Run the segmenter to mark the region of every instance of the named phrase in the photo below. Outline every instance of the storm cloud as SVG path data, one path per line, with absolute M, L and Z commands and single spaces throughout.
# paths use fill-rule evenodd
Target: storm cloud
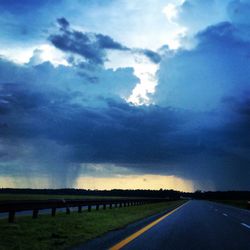
M 70 29 L 70 25 L 68 21 L 64 18 L 58 18 L 57 21 L 60 27 L 61 34 L 56 34 L 50 35 L 49 39 L 53 44 L 56 47 L 64 51 L 79 55 L 83 57 L 87 62 L 102 65 L 107 58 L 106 50 L 114 50 L 129 51 L 133 53 L 137 53 L 142 54 L 149 58 L 153 63 L 160 63 L 160 55 L 152 50 L 146 49 L 132 49 L 125 46 L 115 41 L 110 37 L 106 35 L 93 33 L 81 32 L 76 30 Z
M 206 1 L 206 4 L 190 0 L 177 7 L 180 13 L 176 21 L 192 26 L 194 15 L 187 15 L 208 9 L 210 13 L 216 13 L 214 21 L 207 15 L 204 21 L 196 25 L 191 33 L 193 44 L 192 48 L 180 48 L 174 51 L 165 45 L 157 51 L 146 48 L 128 47 L 105 33 L 79 31 L 67 17 L 57 18 L 57 24 L 45 36 L 54 47 L 64 53 L 68 65 L 53 66 L 52 62 L 36 60 L 41 56 L 36 49 L 28 64 L 18 64 L 6 58 L 0 59 L 0 175 L 5 176 L 27 176 L 29 180 L 36 176 L 44 176 L 53 187 L 73 187 L 79 175 L 84 175 L 84 165 L 101 164 L 123 171 L 127 173 L 172 175 L 193 181 L 201 189 L 250 189 L 250 159 L 249 155 L 250 141 L 250 68 L 249 63 L 250 43 L 248 14 L 250 9 L 246 2 L 234 1 L 219 5 L 217 12 L 215 1 Z M 153 64 L 158 66 L 156 90 L 151 92 L 152 103 L 148 105 L 135 105 L 127 101 L 140 80 L 135 75 L 135 67 L 106 68 L 104 63 L 110 60 L 109 52 L 120 52 L 145 56 Z
M 56 20 L 60 26 L 61 34 L 52 35 L 48 38 L 53 44 L 53 45 L 62 50 L 67 52 L 71 52 L 79 55 L 83 57 L 90 63 L 99 64 L 103 64 L 105 59 L 106 59 L 106 55 L 105 51 L 106 49 L 119 50 L 128 50 L 128 49 L 112 39 L 112 38 L 106 35 L 101 34 L 89 33 L 85 33 L 78 31 L 70 29 L 70 25 L 68 21 L 64 18 L 60 18 Z

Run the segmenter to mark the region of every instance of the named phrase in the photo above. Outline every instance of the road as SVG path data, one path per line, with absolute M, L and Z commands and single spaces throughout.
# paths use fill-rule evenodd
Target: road
M 90 242 L 78 249 L 105 249 L 113 247 L 112 250 L 123 249 L 132 250 L 159 250 L 163 249 L 170 250 L 218 250 L 224 249 L 227 250 L 250 250 L 250 211 L 245 210 L 225 205 L 207 201 L 192 200 L 188 202 L 183 206 L 164 218 L 142 234 L 139 228 L 137 231 L 126 235 L 127 228 L 123 229 L 126 241 L 111 236 L 120 235 L 115 232 L 112 232 L 102 238 Z M 134 233 L 137 234 L 135 238 Z

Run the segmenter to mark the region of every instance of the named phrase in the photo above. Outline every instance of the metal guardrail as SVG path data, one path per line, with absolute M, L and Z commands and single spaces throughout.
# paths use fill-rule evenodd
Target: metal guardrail
M 84 199 L 74 199 L 76 200 L 68 199 L 42 200 L 38 200 L 10 201 L 0 201 L 0 213 L 8 213 L 8 221 L 12 224 L 15 220 L 15 216 L 16 212 L 25 211 L 32 211 L 32 218 L 37 218 L 40 210 L 47 209 L 51 209 L 51 216 L 56 216 L 56 210 L 60 208 L 66 208 L 66 214 L 70 214 L 70 208 L 78 207 L 78 213 L 82 213 L 82 207 L 87 207 L 87 211 L 90 212 L 94 206 L 97 211 L 101 207 L 106 210 L 107 207 L 112 208 L 141 205 L 148 203 L 155 203 L 160 202 L 169 201 L 169 199 L 163 199 L 153 198 L 149 199 L 149 198 L 145 199 L 140 199 L 99 199 L 95 200 L 89 199 L 88 200 Z

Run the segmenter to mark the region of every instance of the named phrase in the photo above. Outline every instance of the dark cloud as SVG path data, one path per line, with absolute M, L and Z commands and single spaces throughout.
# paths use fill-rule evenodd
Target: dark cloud
M 161 142 L 163 137 L 171 131 L 176 129 L 174 124 L 178 121 L 177 114 L 173 111 L 163 108 L 156 108 L 134 107 L 122 102 L 117 102 L 110 99 L 106 100 L 108 106 L 101 108 L 89 108 L 74 104 L 70 104 L 70 100 L 74 97 L 71 94 L 61 93 L 54 95 L 50 93 L 30 92 L 29 85 L 24 84 L 20 85 L 12 84 L 10 88 L 8 84 L 1 84 L 4 96 L 1 100 L 3 108 L 8 107 L 8 112 L 3 113 L 2 119 L 9 125 L 2 132 L 2 136 L 9 138 L 45 137 L 47 139 L 52 139 L 58 143 L 64 145 L 70 145 L 76 149 L 75 159 L 70 159 L 70 161 L 83 162 L 94 162 L 99 163 L 103 162 L 124 163 L 147 163 L 160 162 L 166 160 L 166 148 Z M 144 141 L 149 142 L 142 147 Z M 175 154 L 174 152 L 168 154 Z
M 185 172 L 186 163 L 197 174 L 193 174 L 193 178 L 200 182 L 202 178 L 205 184 L 208 179 L 217 188 L 228 188 L 233 186 L 237 189 L 249 189 L 248 179 L 250 178 L 250 170 L 249 166 L 250 162 L 249 153 L 250 139 L 249 128 L 250 124 L 249 115 L 249 94 L 250 86 L 249 82 L 250 72 L 249 63 L 250 43 L 246 33 L 246 20 L 243 26 L 237 19 L 237 22 L 224 22 L 208 27 L 196 35 L 197 45 L 193 50 L 180 50 L 173 56 L 167 51 L 161 62 L 158 74 L 159 78 L 159 82 L 154 99 L 157 104 L 161 106 L 171 106 L 180 109 L 187 109 L 192 110 L 193 115 L 190 115 L 190 121 L 184 126 L 180 137 L 172 138 L 175 141 L 187 142 L 188 147 L 183 149 L 187 154 L 185 163 L 182 161 L 177 164 Z M 178 154 L 181 155 L 179 151 L 175 149 Z
M 160 63 L 161 59 L 161 56 L 157 53 L 151 50 L 145 49 L 140 51 L 142 52 L 140 53 L 142 53 L 152 61 L 152 62 L 157 64 Z
M 68 28 L 69 28 L 70 25 L 68 21 L 63 17 L 62 18 L 58 18 L 57 21 L 61 28 L 64 30 Z
M 53 44 L 56 47 L 66 52 L 70 52 L 81 56 L 85 58 L 88 62 L 102 65 L 106 59 L 106 50 L 110 49 L 115 50 L 129 50 L 119 43 L 115 41 L 110 37 L 106 35 L 99 34 L 93 33 L 86 33 L 74 30 L 69 30 L 69 22 L 65 18 L 61 18 L 57 20 L 61 28 L 61 34 L 55 34 L 50 36 L 49 39 Z
M 96 34 L 96 38 L 100 48 L 105 49 L 123 50 L 129 50 L 129 49 L 119 43 L 115 41 L 110 37 L 106 35 L 98 34 Z
M 249 123 L 249 117 L 246 118 L 248 102 L 238 103 L 233 112 L 237 118 L 219 125 L 205 123 L 222 114 L 215 112 L 195 112 L 186 110 L 155 106 L 145 107 L 138 107 L 132 106 L 120 100 L 105 99 L 106 106 L 94 107 L 88 107 L 82 104 L 73 103 L 75 96 L 73 92 L 59 91 L 43 92 L 33 85 L 27 84 L 1 83 L 1 108 L 7 110 L 0 115 L 1 124 L 7 124 L 1 127 L 1 138 L 5 143 L 6 151 L 0 153 L 8 163 L 16 154 L 15 159 L 20 155 L 20 165 L 28 164 L 28 168 L 35 158 L 36 163 L 30 171 L 36 173 L 49 174 L 54 176 L 59 184 L 65 183 L 72 184 L 80 170 L 79 165 L 89 163 L 112 164 L 125 167 L 131 170 L 145 173 L 172 174 L 194 180 L 198 183 L 206 182 L 206 178 L 214 179 L 214 186 L 218 188 L 227 188 L 229 184 L 238 188 L 248 187 L 248 175 L 247 168 L 249 161 L 241 150 L 235 152 L 235 147 L 245 147 L 249 144 L 247 127 Z M 52 157 L 46 149 L 51 149 L 51 144 L 58 153 Z M 23 148 L 33 148 L 28 157 Z M 239 161 L 241 165 L 240 169 L 244 172 L 244 177 L 237 171 Z M 55 159 L 63 157 L 63 162 L 58 163 Z M 229 106 L 230 98 L 228 98 L 225 105 Z M 242 133 L 238 133 L 243 130 L 246 136 L 242 138 Z M 74 167 L 75 175 L 70 174 Z M 35 150 L 37 143 L 39 152 Z M 68 177 L 73 179 L 70 181 L 66 181 Z M 16 168 L 16 172 L 21 171 Z
M 145 56 L 152 62 L 157 64 L 161 61 L 161 57 L 158 53 L 148 49 L 140 49 L 134 48 L 132 49 L 125 46 L 114 40 L 110 37 L 106 35 L 100 34 L 76 31 L 77 30 L 70 29 L 70 23 L 63 17 L 56 20 L 59 24 L 61 33 L 59 34 L 54 34 L 50 35 L 49 39 L 53 45 L 63 51 L 71 53 L 82 56 L 87 62 L 92 63 L 99 65 L 103 64 L 107 58 L 106 51 L 109 50 L 113 50 L 128 51 L 137 54 L 141 54 Z M 75 59 L 71 57 L 71 61 Z
M 28 65 L 23 68 L 8 62 L 1 62 L 1 68 L 6 74 L 1 85 L 0 115 L 1 127 L 1 137 L 5 144 L 6 151 L 1 152 L 1 157 L 8 161 L 15 158 L 14 155 L 20 155 L 19 159 L 21 166 L 38 158 L 38 152 L 32 152 L 27 156 L 22 149 L 33 147 L 38 143 L 48 149 L 50 144 L 57 149 L 57 158 L 63 157 L 63 163 L 57 164 L 55 157 L 51 157 L 47 151 L 39 148 L 39 163 L 31 170 L 34 172 L 51 174 L 52 169 L 54 175 L 64 183 L 68 176 L 72 176 L 71 185 L 76 175 L 70 175 L 72 166 L 78 174 L 81 164 L 97 163 L 104 164 L 112 164 L 125 167 L 131 170 L 146 173 L 171 174 L 193 180 L 204 188 L 211 187 L 221 189 L 233 188 L 240 189 L 249 189 L 249 159 L 247 151 L 250 145 L 249 139 L 249 103 L 246 92 L 248 88 L 249 70 L 246 63 L 248 59 L 249 44 L 235 35 L 236 28 L 229 22 L 210 27 L 197 35 L 199 43 L 196 49 L 189 51 L 181 51 L 174 57 L 165 59 L 161 62 L 159 75 L 160 79 L 156 101 L 165 100 L 160 106 L 138 107 L 132 106 L 118 98 L 108 97 L 105 90 L 115 89 L 116 81 L 103 89 L 103 84 L 95 86 L 93 98 L 94 103 L 101 99 L 102 105 L 93 106 L 86 102 L 85 90 L 90 94 L 92 90 L 88 87 L 83 91 L 77 90 L 77 85 L 80 80 L 67 72 L 68 68 L 62 67 L 57 69 L 47 63 L 34 66 Z M 181 84 L 173 99 L 164 94 L 167 86 L 167 92 L 176 84 Z M 103 72 L 100 78 L 104 82 L 113 79 L 115 73 L 108 70 Z M 44 73 L 47 80 L 45 89 L 40 87 Z M 74 81 L 74 86 L 65 84 L 65 77 Z M 116 73 L 123 79 L 124 70 Z M 15 82 L 4 83 L 12 79 L 15 74 Z M 166 71 L 164 63 L 167 63 L 168 71 Z M 180 103 L 171 101 L 180 99 Z M 123 85 L 118 85 L 119 90 Z
M 79 68 L 60 66 L 56 68 L 47 62 L 33 66 L 29 63 L 25 65 L 18 65 L 5 60 L 0 60 L 0 71 L 5 72 L 2 76 L 0 84 L 0 153 L 1 157 L 0 168 L 0 173 L 3 174 L 24 176 L 27 171 L 31 174 L 30 178 L 35 178 L 40 175 L 44 176 L 48 179 L 51 186 L 56 187 L 73 186 L 77 176 L 80 165 L 80 161 L 76 155 L 77 148 L 82 148 L 82 155 L 87 155 L 91 154 L 90 146 L 86 144 L 84 152 L 84 143 L 85 135 L 88 139 L 92 129 L 89 125 L 95 126 L 97 117 L 101 116 L 106 117 L 103 113 L 108 104 L 106 104 L 106 98 L 111 98 L 116 100 L 120 100 L 120 95 L 126 96 L 133 88 L 138 80 L 133 76 L 133 72 L 131 68 L 118 69 L 114 71 L 102 69 L 102 68 L 95 72 L 101 80 L 94 84 L 91 83 L 95 80 L 90 74 L 91 79 L 81 77 Z M 78 137 L 81 141 L 73 141 Z M 88 160 L 87 156 L 82 158 Z M 51 155 L 52 150 L 56 151 Z M 62 135 L 66 132 L 65 136 Z

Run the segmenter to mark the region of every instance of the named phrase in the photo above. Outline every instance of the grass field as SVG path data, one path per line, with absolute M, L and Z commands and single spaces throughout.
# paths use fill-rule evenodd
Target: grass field
M 247 200 L 211 200 L 219 203 L 221 203 L 234 206 L 245 209 L 247 209 Z
M 122 197 L 108 196 L 98 196 L 80 195 L 53 195 L 35 194 L 0 194 L 0 201 L 9 200 L 39 200 L 58 199 L 106 199 L 104 198 L 111 199 L 115 199 L 120 198 Z
M 20 217 L 17 219 L 17 223 L 11 224 L 7 223 L 5 219 L 0 220 L 0 250 L 12 250 L 16 249 L 25 250 L 38 250 L 42 249 L 46 250 L 63 249 L 68 249 L 69 247 L 101 235 L 108 231 L 120 228 L 145 217 L 161 212 L 168 208 L 173 208 L 184 203 L 186 201 L 173 201 L 161 203 L 145 205 L 103 210 L 89 212 L 85 211 L 80 214 L 76 213 L 72 213 L 69 215 L 60 212 L 55 218 L 48 215 L 40 215 L 36 220 L 29 217 Z

